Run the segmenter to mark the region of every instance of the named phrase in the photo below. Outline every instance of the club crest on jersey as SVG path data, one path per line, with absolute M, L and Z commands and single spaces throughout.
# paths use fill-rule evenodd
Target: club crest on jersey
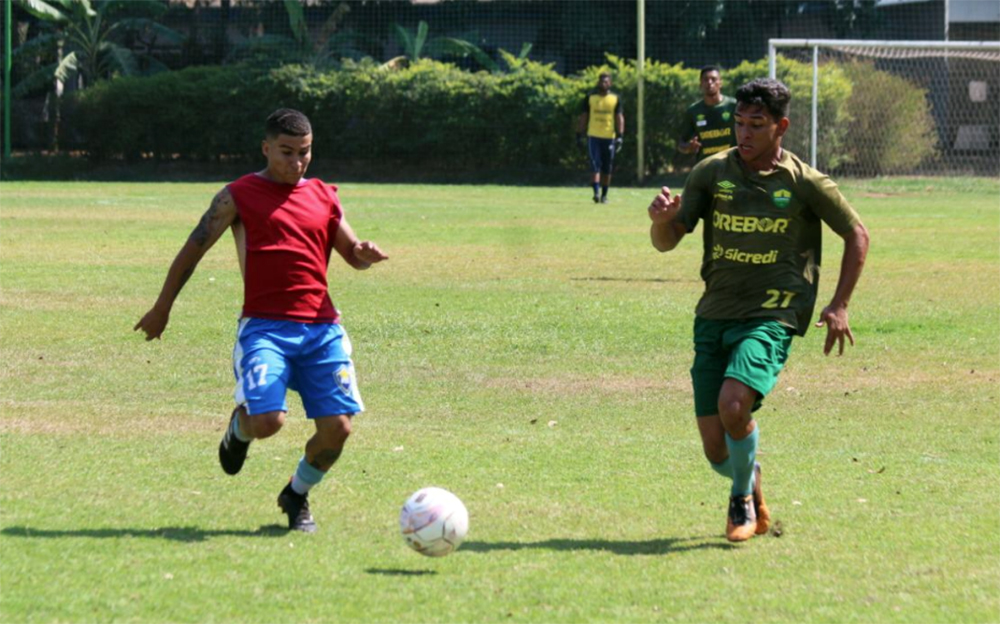
M 773 202 L 778 208 L 787 208 L 790 203 L 792 195 L 790 191 L 783 189 L 781 189 L 774 192 L 772 196 Z
M 729 111 L 724 111 L 721 116 L 724 121 L 728 121 L 729 120 L 731 115 Z
M 350 396 L 352 395 L 354 384 L 354 379 L 350 366 L 342 365 L 333 373 L 338 387 L 345 395 Z

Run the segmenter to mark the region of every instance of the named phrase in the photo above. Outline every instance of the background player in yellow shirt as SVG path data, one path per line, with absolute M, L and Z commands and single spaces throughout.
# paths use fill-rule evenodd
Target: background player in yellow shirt
M 706 456 L 715 471 L 732 480 L 726 534 L 731 542 L 743 541 L 767 532 L 771 517 L 762 493 L 760 467 L 756 460 L 759 430 L 752 414 L 774 386 L 787 358 L 793 335 L 804 335 L 812 316 L 817 295 L 824 222 L 844 240 L 839 279 L 832 300 L 821 312 L 817 326 L 827 326 L 824 354 L 837 345 L 842 355 L 845 341 L 855 343 L 848 321 L 848 304 L 861 273 L 869 245 L 868 230 L 829 177 L 813 169 L 780 146 L 789 124 L 787 114 L 791 93 L 777 80 L 757 79 L 736 90 L 735 128 L 738 146 L 707 158 L 693 168 L 681 199 L 664 187 L 649 207 L 651 243 L 659 252 L 669 251 L 702 220 L 704 252 L 701 273 L 706 288 L 697 306 L 694 328 L 695 359 L 691 371 L 698 427 Z
M 593 195 L 593 202 L 607 203 L 607 197 L 612 175 L 614 155 L 621 149 L 623 143 L 624 121 L 622 98 L 616 93 L 611 91 L 612 80 L 609 73 L 601 73 L 596 88 L 584 102 L 577 126 L 577 141 L 582 147 L 586 135 L 586 145 L 591 164 Z

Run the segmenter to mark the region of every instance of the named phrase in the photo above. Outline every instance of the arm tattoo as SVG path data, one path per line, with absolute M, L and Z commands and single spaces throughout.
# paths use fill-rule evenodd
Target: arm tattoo
M 199 247 L 203 247 L 211 236 L 213 223 L 217 218 L 222 200 L 221 193 L 215 196 L 209 208 L 205 213 L 196 227 L 192 232 L 189 239 L 196 243 Z

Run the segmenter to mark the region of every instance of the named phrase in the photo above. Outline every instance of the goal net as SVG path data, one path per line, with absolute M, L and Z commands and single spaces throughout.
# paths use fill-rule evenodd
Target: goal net
M 824 170 L 863 177 L 885 175 L 1000 175 L 1000 42 L 947 42 L 835 40 L 770 40 L 770 75 L 781 78 L 785 59 L 797 61 L 794 66 L 812 65 L 814 92 L 793 94 L 791 122 L 787 144 L 808 150 L 799 155 Z

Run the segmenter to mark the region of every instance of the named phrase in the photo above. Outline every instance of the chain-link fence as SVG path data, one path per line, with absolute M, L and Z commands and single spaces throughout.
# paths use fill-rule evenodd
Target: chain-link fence
M 637 55 L 638 5 L 644 6 L 645 58 L 654 63 L 692 68 L 718 63 L 726 72 L 746 62 L 759 62 L 766 57 L 769 38 L 879 39 L 1000 39 L 1000 22 L 949 23 L 945 0 L 902 3 L 870 0 L 489 0 L 127 0 L 76 0 L 64 2 L 14 0 L 9 39 L 14 60 L 6 80 L 13 98 L 4 110 L 13 117 L 8 139 L 16 152 L 90 151 L 79 116 L 74 114 L 75 95 L 130 76 L 152 76 L 198 66 L 265 69 L 297 64 L 319 72 L 335 72 L 369 63 L 389 71 L 427 59 L 441 60 L 468 74 L 511 72 L 513 60 L 526 59 L 568 79 L 589 79 L 600 66 L 621 70 L 615 85 L 631 84 L 624 69 Z M 941 133 L 935 158 L 922 160 L 919 167 L 892 166 L 886 172 L 926 171 L 948 151 L 982 151 L 982 132 L 971 134 L 961 126 L 997 125 L 987 117 L 960 122 L 956 130 Z M 643 98 L 650 115 L 670 114 L 677 106 L 660 106 L 649 97 L 698 98 L 696 70 Z M 931 100 L 951 101 L 957 79 L 918 80 L 927 75 L 940 75 L 935 61 L 903 79 L 930 93 Z M 671 169 L 669 156 L 646 153 L 652 175 Z M 635 130 L 635 93 L 627 93 L 627 135 Z M 455 144 L 475 141 L 476 134 L 449 127 Z M 226 115 L 206 101 L 189 114 Z M 671 150 L 673 142 L 650 136 L 649 149 Z M 557 163 L 524 162 L 524 168 L 567 164 L 566 158 Z M 844 167 L 862 162 L 857 155 L 838 159 Z M 649 124 L 662 134 L 672 132 L 669 123 Z M 871 66 L 885 70 L 887 60 L 868 59 Z M 142 115 L 143 105 L 138 102 L 126 115 Z M 857 165 L 850 171 L 868 175 L 873 170 Z M 949 76 L 957 76 L 959 64 L 950 61 Z M 852 74 L 859 82 L 871 74 L 860 70 Z M 998 101 L 988 79 L 988 100 Z M 799 103 L 807 101 L 809 93 L 794 93 Z M 729 95 L 739 85 L 729 82 L 723 88 Z M 503 133 L 500 122 L 490 130 Z M 875 103 L 862 110 L 878 110 Z M 868 86 L 854 91 L 867 94 Z
M 1000 53 L 1000 42 L 971 44 L 958 42 L 792 41 L 775 41 L 775 50 L 782 55 L 805 63 L 814 60 L 820 91 L 850 85 L 842 127 L 834 134 L 843 140 L 825 142 L 803 136 L 812 133 L 813 116 L 810 112 L 810 93 L 797 99 L 792 138 L 809 145 L 810 155 L 819 167 L 859 176 L 896 174 L 965 175 L 1000 175 Z M 834 123 L 816 116 L 817 137 L 823 123 Z M 839 75 L 847 80 L 838 82 L 832 78 Z

